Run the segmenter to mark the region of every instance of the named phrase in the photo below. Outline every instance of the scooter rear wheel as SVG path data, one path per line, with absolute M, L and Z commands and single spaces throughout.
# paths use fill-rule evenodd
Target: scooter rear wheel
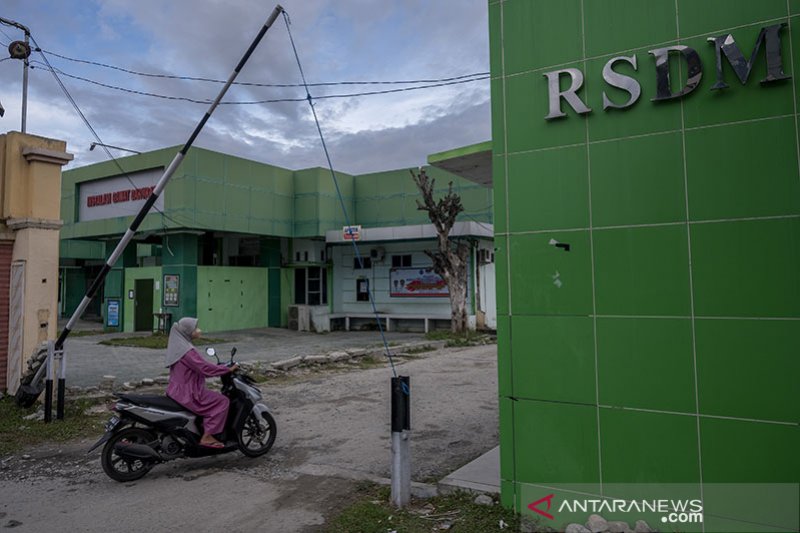
M 153 436 L 148 432 L 142 429 L 129 427 L 121 430 L 112 437 L 104 446 L 101 456 L 101 462 L 104 472 L 112 479 L 119 482 L 127 482 L 137 480 L 147 474 L 154 464 L 146 461 L 125 459 L 116 453 L 115 445 L 121 442 L 133 444 L 145 444 L 154 440 Z
M 238 436 L 239 449 L 248 457 L 258 457 L 265 454 L 271 449 L 276 437 L 277 427 L 274 418 L 267 412 L 261 412 L 257 414 L 251 412 L 246 419 Z

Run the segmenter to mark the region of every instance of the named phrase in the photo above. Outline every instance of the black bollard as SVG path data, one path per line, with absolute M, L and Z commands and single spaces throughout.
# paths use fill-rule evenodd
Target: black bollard
M 392 470 L 391 501 L 398 508 L 405 507 L 410 501 L 410 388 L 410 382 L 408 376 L 391 377 Z

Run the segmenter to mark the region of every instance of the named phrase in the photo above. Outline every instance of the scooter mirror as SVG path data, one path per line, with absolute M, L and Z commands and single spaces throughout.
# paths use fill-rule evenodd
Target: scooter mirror
M 216 352 L 214 348 L 210 347 L 206 349 L 207 356 L 214 357 L 216 356 Z

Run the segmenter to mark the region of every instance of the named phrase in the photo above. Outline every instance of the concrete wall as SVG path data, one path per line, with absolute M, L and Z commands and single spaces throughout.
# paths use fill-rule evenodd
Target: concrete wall
M 52 192 L 61 190 L 61 167 L 73 158 L 65 152 L 66 142 L 12 132 L 0 137 L 0 194 L 1 198 L 0 231 L 6 239 L 13 238 L 12 262 L 24 268 L 24 282 L 22 287 L 14 287 L 22 290 L 22 331 L 9 331 L 11 338 L 21 334 L 21 343 L 0 348 L 0 364 L 7 365 L 7 379 L 0 387 L 15 393 L 25 361 L 36 351 L 40 343 L 55 338 L 57 331 L 58 269 L 60 214 L 60 199 Z M 13 307 L 10 314 L 13 321 Z
M 356 301 L 356 279 L 363 277 L 370 280 L 370 285 L 378 311 L 382 313 L 393 313 L 450 316 L 450 303 L 448 297 L 391 297 L 389 293 L 389 278 L 392 265 L 392 255 L 412 254 L 412 267 L 431 267 L 432 261 L 423 251 L 435 247 L 434 241 L 408 241 L 395 243 L 359 243 L 359 253 L 368 258 L 372 248 L 384 248 L 386 257 L 380 262 L 373 262 L 371 269 L 353 270 L 355 254 L 351 244 L 338 245 L 331 248 L 334 265 L 333 272 L 333 312 L 372 313 L 371 303 Z M 470 295 L 467 301 L 468 314 L 471 314 L 472 299 Z

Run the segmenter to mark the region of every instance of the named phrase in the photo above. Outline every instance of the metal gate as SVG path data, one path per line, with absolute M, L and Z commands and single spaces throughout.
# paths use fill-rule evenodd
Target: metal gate
M 19 386 L 22 371 L 23 345 L 24 296 L 25 261 L 18 261 L 11 264 L 10 302 L 9 309 L 9 333 L 8 356 L 8 374 L 7 378 L 8 392 L 14 394 Z

